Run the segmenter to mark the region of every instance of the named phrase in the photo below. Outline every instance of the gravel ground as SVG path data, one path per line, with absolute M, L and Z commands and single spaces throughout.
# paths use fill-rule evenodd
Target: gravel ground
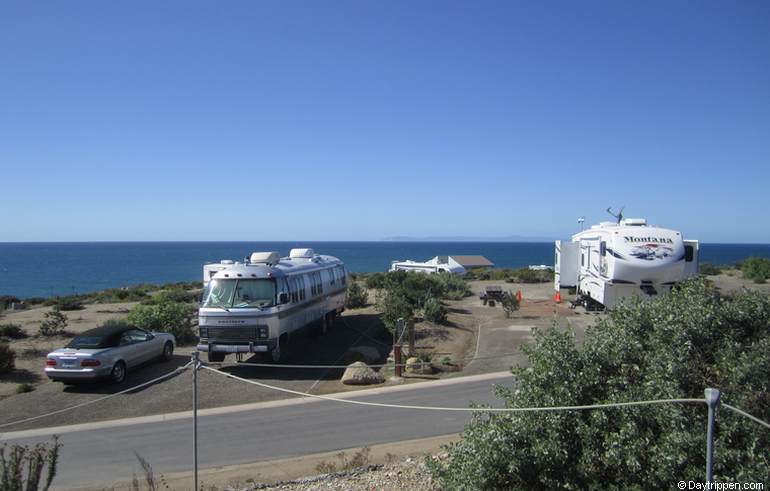
M 372 465 L 352 470 L 317 476 L 309 478 L 239 489 L 238 491 L 249 491 L 258 489 L 296 491 L 325 490 L 365 491 L 382 490 L 432 491 L 438 489 L 434 484 L 422 457 L 410 457 L 398 462 L 384 465 Z M 234 490 L 239 488 L 225 488 Z

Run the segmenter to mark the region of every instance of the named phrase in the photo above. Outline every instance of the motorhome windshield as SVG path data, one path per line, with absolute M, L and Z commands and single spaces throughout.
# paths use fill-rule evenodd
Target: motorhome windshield
M 265 279 L 215 279 L 210 281 L 203 297 L 202 307 L 215 308 L 260 308 L 273 305 L 275 298 L 275 284 L 273 280 Z

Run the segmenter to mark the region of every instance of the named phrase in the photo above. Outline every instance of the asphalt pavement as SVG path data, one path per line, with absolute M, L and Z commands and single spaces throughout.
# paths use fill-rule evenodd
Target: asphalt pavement
M 313 399 L 296 399 L 233 409 L 219 408 L 205 411 L 198 416 L 199 469 L 249 463 L 460 432 L 471 416 L 466 412 L 442 412 L 365 406 Z M 44 429 L 0 435 L 3 442 L 30 444 L 50 440 L 52 433 L 60 433 L 62 446 L 57 476 L 54 482 L 55 489 L 89 486 L 110 486 L 115 483 L 130 481 L 134 473 L 142 476 L 134 451 L 151 464 L 156 474 L 191 471 L 193 464 L 193 426 L 190 412 L 169 417 L 155 416 L 132 421 L 102 422 L 79 428 Z M 512 385 L 511 373 L 498 373 L 347 393 L 343 395 L 347 398 L 378 403 L 467 408 L 471 401 L 496 406 L 501 402 L 493 395 L 493 384 Z

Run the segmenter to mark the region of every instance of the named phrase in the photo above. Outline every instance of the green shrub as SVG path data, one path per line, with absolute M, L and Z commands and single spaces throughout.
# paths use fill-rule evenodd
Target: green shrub
M 437 281 L 438 289 L 437 293 L 438 293 L 444 298 L 451 300 L 459 300 L 471 295 L 472 293 L 466 281 L 463 277 L 457 275 L 446 273 L 439 273 L 434 276 Z
M 55 307 L 52 311 L 48 312 L 44 315 L 44 319 L 39 327 L 39 335 L 47 337 L 52 336 L 62 335 L 67 326 L 67 316 L 57 309 Z
M 71 311 L 82 310 L 84 307 L 82 302 L 76 299 L 68 297 L 64 297 L 59 299 L 58 299 L 54 305 L 55 308 L 61 311 Z
M 770 276 L 770 259 L 755 257 L 750 257 L 743 262 L 741 267 L 744 277 L 752 280 L 756 283 L 765 283 Z
M 532 270 L 528 268 L 522 268 L 514 271 L 514 276 L 517 282 L 522 283 L 541 283 L 552 282 L 554 279 L 554 273 L 552 269 L 540 270 Z
M 350 281 L 347 288 L 347 299 L 346 306 L 352 309 L 365 307 L 368 303 L 368 294 L 365 288 L 363 288 L 357 281 Z
M 10 323 L 0 325 L 0 338 L 19 339 L 26 337 L 26 332 L 18 325 Z
M 184 290 L 185 289 L 173 288 L 175 289 L 163 290 L 155 295 L 150 296 L 141 302 L 146 305 L 152 305 L 171 302 L 184 303 L 189 303 L 198 302 L 200 292 Z
M 116 303 L 141 301 L 148 298 L 148 288 L 145 284 L 132 287 L 124 288 L 113 288 L 104 290 L 95 294 L 93 298 L 96 303 Z
M 7 343 L 0 342 L 0 374 L 4 374 L 9 373 L 14 370 L 15 366 L 15 353 Z
M 170 333 L 174 335 L 178 343 L 183 344 L 194 340 L 193 321 L 194 315 L 197 309 L 190 304 L 175 302 L 163 302 L 152 305 L 136 305 L 129 313 L 127 319 L 128 323 L 147 330 Z
M 0 309 L 9 309 L 12 303 L 19 303 L 20 299 L 14 296 L 5 295 L 1 295 L 3 296 L 0 296 Z
M 704 262 L 699 264 L 699 273 L 706 276 L 717 275 L 721 274 L 724 268 L 723 266 L 718 266 L 708 262 Z
M 395 332 L 398 318 L 403 318 L 406 322 L 414 316 L 414 307 L 405 297 L 394 291 L 386 290 L 378 293 L 377 303 L 377 307 L 381 314 L 381 318 L 385 326 L 391 333 Z
M 507 318 L 511 317 L 515 311 L 518 311 L 520 307 L 520 303 L 517 297 L 509 291 L 504 293 L 501 299 L 501 304 Z
M 385 287 L 388 273 L 378 272 L 372 274 L 366 278 L 366 282 L 365 284 L 368 289 L 379 289 Z
M 581 346 L 576 345 L 574 333 L 555 328 L 535 332 L 535 345 L 527 349 L 529 368 L 515 368 L 516 389 L 497 388 L 507 407 L 579 405 L 667 398 L 703 398 L 704 387 L 720 388 L 723 402 L 736 406 L 765 421 L 770 420 L 770 297 L 758 292 L 741 292 L 732 297 L 721 297 L 702 279 L 685 282 L 669 296 L 621 305 L 587 330 Z M 670 489 L 672 480 L 701 482 L 704 473 L 706 410 L 705 404 L 663 404 L 647 406 L 577 411 L 476 415 L 466 427 L 459 442 L 449 447 L 446 462 L 428 461 L 440 489 Z M 716 481 L 766 481 L 770 468 L 766 450 L 770 447 L 770 433 L 744 418 L 721 408 L 717 416 L 714 471 Z
M 39 489 L 45 491 L 49 489 L 56 475 L 57 469 L 60 444 L 56 435 L 51 444 L 40 443 L 33 446 L 14 444 L 3 444 L 0 448 L 0 475 L 2 479 L 0 487 L 3 491 L 35 491 Z
M 447 318 L 447 310 L 438 298 L 430 297 L 423 303 L 423 315 L 426 320 L 438 324 L 446 323 Z
M 34 385 L 33 385 L 29 383 L 21 383 L 17 385 L 16 389 L 16 393 L 19 394 L 24 393 L 28 393 L 34 391 L 35 389 Z

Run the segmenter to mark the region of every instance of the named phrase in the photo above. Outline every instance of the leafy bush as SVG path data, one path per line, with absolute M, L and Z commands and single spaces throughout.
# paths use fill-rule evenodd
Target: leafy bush
M 162 302 L 152 305 L 136 305 L 129 313 L 127 319 L 128 323 L 150 331 L 167 332 L 173 334 L 180 344 L 195 340 L 195 334 L 193 330 L 193 318 L 196 311 L 195 307 L 189 304 L 176 302 Z
M 95 294 L 94 301 L 98 303 L 116 303 L 141 301 L 148 298 L 148 287 L 141 285 L 136 287 L 124 288 L 113 288 L 104 290 Z
M 381 318 L 386 327 L 391 333 L 395 332 L 398 318 L 402 318 L 406 321 L 412 318 L 414 314 L 414 307 L 405 297 L 397 292 L 389 290 L 379 292 L 377 300 L 377 306 L 381 313 Z
M 0 325 L 0 338 L 19 339 L 26 337 L 26 332 L 18 325 L 10 323 Z
M 520 303 L 517 297 L 509 291 L 504 293 L 501 299 L 501 304 L 507 318 L 511 317 L 515 311 L 518 311 L 520 307 Z
M 522 268 L 514 271 L 514 276 L 516 281 L 520 283 L 541 283 L 552 282 L 554 277 L 554 273 L 552 269 L 540 270 L 532 270 L 528 268 Z
M 347 301 L 346 306 L 352 309 L 364 307 L 368 304 L 368 294 L 365 288 L 363 288 L 357 281 L 350 281 L 347 288 Z
M 181 303 L 190 303 L 197 302 L 200 294 L 200 292 L 184 290 L 185 289 L 173 288 L 175 289 L 163 290 L 155 295 L 150 296 L 141 302 L 142 304 L 149 305 L 154 305 L 162 303 L 174 302 Z
M 744 277 L 752 280 L 756 283 L 765 283 L 770 276 L 770 259 L 755 257 L 750 257 L 743 262 L 741 267 Z
M 423 315 L 426 320 L 438 324 L 446 322 L 447 318 L 447 310 L 438 298 L 430 297 L 423 303 Z
M 34 385 L 33 385 L 29 383 L 21 383 L 17 385 L 16 389 L 16 393 L 19 394 L 24 393 L 28 393 L 34 391 L 35 389 Z
M 0 449 L 0 475 L 2 479 L 0 487 L 3 491 L 35 491 L 39 489 L 45 491 L 49 489 L 56 474 L 58 461 L 59 444 L 58 437 L 54 435 L 52 443 L 48 444 L 40 443 L 34 446 L 11 444 L 4 444 Z
M 64 311 L 72 311 L 81 310 L 84 308 L 83 303 L 79 300 L 69 297 L 58 298 L 54 306 L 57 310 Z
M 385 287 L 388 273 L 378 272 L 372 274 L 366 278 L 366 287 L 369 289 L 379 289 Z
M 60 310 L 55 308 L 51 311 L 44 314 L 44 319 L 39 327 L 39 335 L 47 337 L 51 336 L 55 336 L 63 334 L 66 327 L 68 319 Z
M 712 263 L 705 262 L 699 264 L 699 274 L 708 276 L 712 275 L 720 275 L 725 267 L 712 264 Z
M 459 300 L 471 295 L 472 293 L 466 281 L 460 276 L 447 273 L 439 273 L 433 276 L 437 281 L 438 289 L 437 293 L 441 293 L 442 297 L 451 300 Z
M 15 353 L 7 343 L 0 343 L 0 374 L 4 374 L 9 373 L 14 370 L 15 366 Z
M 681 397 L 702 399 L 705 386 L 721 389 L 724 402 L 734 405 L 765 421 L 770 420 L 770 297 L 757 292 L 742 292 L 733 297 L 721 297 L 700 278 L 687 282 L 667 297 L 620 306 L 587 330 L 582 347 L 576 346 L 574 334 L 554 328 L 535 332 L 536 344 L 527 350 L 530 367 L 513 369 L 517 381 L 515 389 L 497 388 L 507 407 L 577 405 Z M 669 489 L 672 479 L 701 482 L 705 466 L 705 441 L 706 409 L 704 404 L 666 404 L 640 407 L 578 411 L 476 415 L 466 427 L 459 442 L 449 446 L 446 463 L 428 462 L 442 489 Z M 766 449 L 770 447 L 770 434 L 750 421 L 723 409 L 717 416 L 714 472 L 716 481 L 765 481 L 770 472 Z
M 1 295 L 3 296 L 0 296 L 0 309 L 9 309 L 12 303 L 19 303 L 20 299 L 14 296 L 5 295 Z

